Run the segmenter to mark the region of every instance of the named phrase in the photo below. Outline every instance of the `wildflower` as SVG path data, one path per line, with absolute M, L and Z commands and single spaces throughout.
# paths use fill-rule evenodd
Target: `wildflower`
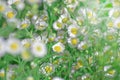
M 34 68 L 38 65 L 37 64 L 36 62 L 31 62 L 30 66 L 32 67 L 30 68 Z
M 118 18 L 119 16 L 120 18 L 120 9 L 118 8 L 112 8 L 109 12 L 109 17 L 113 18 L 114 19 Z
M 35 79 L 31 76 L 29 76 L 25 79 L 28 80 L 33 80 Z
M 112 0 L 112 3 L 114 7 L 120 7 L 120 1 L 118 0 Z
M 79 31 L 79 29 L 77 25 L 73 24 L 74 25 L 70 25 L 68 28 L 68 33 L 70 37 L 76 37 L 78 35 Z
M 61 20 L 58 20 L 53 23 L 53 28 L 56 30 L 60 30 L 64 28 L 64 26 Z
M 9 20 L 10 20 L 14 19 L 17 13 L 16 12 L 16 11 L 10 8 L 9 7 L 5 13 L 5 18 Z
M 54 52 L 60 53 L 64 51 L 65 47 L 62 43 L 59 42 L 55 44 L 55 46 L 54 44 L 52 48 Z
M 40 68 L 40 72 L 41 72 L 46 75 L 49 75 L 53 73 L 54 71 L 54 66 L 51 64 L 49 63 L 45 63 L 41 65 Z
M 48 28 L 48 24 L 44 21 L 42 19 L 38 19 L 35 24 L 35 28 L 38 30 L 42 30 L 46 29 L 47 26 Z
M 65 80 L 59 77 L 55 77 L 51 80 Z
M 0 57 L 2 57 L 5 53 L 6 49 L 5 48 L 5 42 L 1 37 L 0 39 Z
M 47 53 L 46 47 L 45 43 L 44 43 L 40 41 L 34 41 L 31 46 L 31 48 L 32 54 L 36 57 L 44 57 Z
M 68 43 L 73 46 L 76 46 L 78 44 L 79 40 L 78 38 L 68 38 Z
M 7 51 L 11 54 L 15 55 L 21 52 L 22 48 L 20 41 L 20 40 L 12 38 L 11 38 L 7 40 Z
M 78 47 L 77 45 L 78 49 L 83 50 L 87 49 L 90 45 L 91 44 L 85 41 L 81 41 L 79 45 L 78 43 Z
M 120 29 L 120 17 L 116 19 L 114 25 L 116 28 Z
M 0 71 L 0 78 L 4 78 L 5 76 L 5 71 L 6 70 L 2 69 Z
M 27 19 L 23 20 L 20 24 L 19 23 L 17 27 L 20 29 L 24 29 L 28 27 L 29 27 L 30 23 L 29 19 Z
M 0 2 L 0 13 L 4 13 L 5 12 L 7 8 L 5 2 L 1 1 Z
M 54 1 L 55 3 L 55 0 L 44 0 L 44 2 L 46 2 L 50 7 Z
M 26 61 L 28 61 L 32 59 L 32 53 L 31 55 L 30 51 L 26 50 L 23 50 L 20 55 L 21 55 L 21 58 Z
M 29 39 L 23 39 L 21 42 L 24 48 L 30 48 L 31 44 L 31 40 Z

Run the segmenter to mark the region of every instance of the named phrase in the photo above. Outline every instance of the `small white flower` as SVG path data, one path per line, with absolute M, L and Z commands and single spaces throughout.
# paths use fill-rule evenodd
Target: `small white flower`
M 26 61 L 29 61 L 33 58 L 31 53 L 29 53 L 31 52 L 25 49 L 20 53 L 22 54 L 20 54 L 22 59 Z
M 52 5 L 52 3 L 56 0 L 42 0 L 45 2 L 50 6 Z
M 16 6 L 18 10 L 22 10 L 26 7 L 25 6 L 24 2 L 21 1 L 17 3 Z
M 6 2 L 0 1 L 0 13 L 4 13 L 6 11 L 7 7 L 5 6 L 8 6 L 4 3 Z
M 112 0 L 112 3 L 114 7 L 120 7 L 120 0 Z
M 64 23 L 63 25 L 62 20 L 58 19 L 60 20 L 55 21 L 53 24 L 53 28 L 56 30 L 60 30 L 64 28 Z
M 0 57 L 4 55 L 6 50 L 5 46 L 5 42 L 1 37 L 0 40 Z
M 44 57 L 47 53 L 46 47 L 45 43 L 44 43 L 40 41 L 34 41 L 31 46 L 31 50 L 34 56 L 37 57 Z
M 62 43 L 59 42 L 55 44 L 55 46 L 54 44 L 52 48 L 54 52 L 60 53 L 64 51 L 65 47 Z
M 37 3 L 42 0 L 26 0 L 28 3 L 32 5 Z
M 78 38 L 68 38 L 68 43 L 73 46 L 76 46 L 78 44 L 79 40 Z
M 30 48 L 31 44 L 31 39 L 23 39 L 21 42 L 22 46 L 25 48 Z
M 25 29 L 25 28 L 29 27 L 30 23 L 30 20 L 29 19 L 25 19 L 19 24 L 18 24 L 17 28 L 21 29 Z
M 5 71 L 6 70 L 2 69 L 0 71 L 0 77 L 4 78 L 5 76 Z
M 41 72 L 46 75 L 48 75 L 52 74 L 55 70 L 54 66 L 50 63 L 44 63 L 40 66 L 40 70 L 39 68 L 40 72 Z
M 88 46 L 87 42 L 86 41 L 82 41 L 79 45 L 78 43 L 78 49 L 83 50 L 85 50 Z
M 114 25 L 116 28 L 120 29 L 120 17 L 116 19 Z
M 16 15 L 16 11 L 10 8 L 8 8 L 5 13 L 5 18 L 8 19 L 14 19 Z
M 44 20 L 40 19 L 38 19 L 35 24 L 35 28 L 38 30 L 42 30 L 46 29 L 47 26 L 48 28 L 48 25 Z
M 7 48 L 7 51 L 11 54 L 15 55 L 21 52 L 22 48 L 20 40 L 13 38 L 11 38 L 7 40 L 7 46 L 6 44 Z
M 65 80 L 59 77 L 55 77 L 51 80 Z
M 112 8 L 109 12 L 109 17 L 113 18 L 114 19 L 118 18 L 119 16 L 120 18 L 120 9 L 118 8 Z
M 33 80 L 35 79 L 31 76 L 29 76 L 25 79 L 28 80 Z
M 68 29 L 68 33 L 70 37 L 76 37 L 77 36 L 79 32 L 79 27 L 75 24 L 73 24 L 69 26 Z

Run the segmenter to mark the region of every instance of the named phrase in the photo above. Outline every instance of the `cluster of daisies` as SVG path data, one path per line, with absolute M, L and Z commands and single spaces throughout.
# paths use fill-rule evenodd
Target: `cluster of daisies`
M 120 4 L 120 0 L 90 0 L 92 1 L 86 0 L 0 0 L 0 80 L 58 80 L 114 80 L 118 80 L 120 77 L 119 65 L 120 49 L 119 50 L 120 42 Z

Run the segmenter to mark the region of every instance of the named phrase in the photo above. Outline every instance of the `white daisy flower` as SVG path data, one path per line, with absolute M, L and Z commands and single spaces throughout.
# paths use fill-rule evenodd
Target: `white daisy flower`
M 81 41 L 79 45 L 78 43 L 78 49 L 83 50 L 84 50 L 88 47 L 88 43 L 86 41 L 82 41 L 82 43 Z
M 112 3 L 114 7 L 120 7 L 120 0 L 112 0 Z
M 28 3 L 32 5 L 37 3 L 42 0 L 26 0 Z
M 119 29 L 120 29 L 120 17 L 116 19 L 114 23 L 114 26 Z
M 16 3 L 16 8 L 19 10 L 23 10 L 25 7 L 25 5 L 23 1 L 18 1 L 20 2 Z
M 77 38 L 68 38 L 68 42 L 70 45 L 75 46 L 79 43 L 79 39 Z
M 77 24 L 81 26 L 82 25 L 84 21 L 83 17 L 76 17 Z
M 31 44 L 31 39 L 23 39 L 21 42 L 22 46 L 25 48 L 30 48 Z
M 106 25 L 108 28 L 109 29 L 115 28 L 114 27 L 114 20 L 109 19 L 106 23 Z
M 29 76 L 25 79 L 28 80 L 33 80 L 35 79 L 31 76 Z
M 44 57 L 47 53 L 47 51 L 45 43 L 44 43 L 40 41 L 34 41 L 31 46 L 31 50 L 33 55 L 36 57 Z
M 5 6 L 8 6 L 4 3 L 6 2 L 0 1 L 0 13 L 4 13 L 6 11 L 7 7 Z
M 7 48 L 7 51 L 11 54 L 15 55 L 21 52 L 22 48 L 20 40 L 13 38 L 9 38 L 7 41 L 7 46 L 6 44 Z
M 79 32 L 79 27 L 75 24 L 73 24 L 69 26 L 68 29 L 68 33 L 70 37 L 76 37 L 77 36 Z
M 59 19 L 61 20 L 61 22 L 65 24 L 69 21 L 70 17 L 68 13 L 64 13 L 66 14 L 62 14 Z
M 2 69 L 0 71 L 0 77 L 4 78 L 5 76 L 5 71 L 6 70 Z
M 59 77 L 55 77 L 51 80 L 65 80 Z
M 88 18 L 89 19 L 90 19 L 96 16 L 95 12 L 88 8 L 84 8 L 86 9 L 81 9 L 80 12 L 82 12 L 83 16 Z
M 118 8 L 112 8 L 109 12 L 109 17 L 113 18 L 114 19 L 118 18 L 119 16 L 120 18 L 120 9 Z
M 18 24 L 17 28 L 21 29 L 25 29 L 25 28 L 29 27 L 30 23 L 30 20 L 29 19 L 25 19 L 19 24 Z
M 15 4 L 21 1 L 22 0 L 9 0 L 7 1 L 8 5 L 10 5 Z
M 20 54 L 22 59 L 25 61 L 29 61 L 33 58 L 31 53 L 29 53 L 31 52 L 25 49 L 23 50 L 22 50 L 21 54 Z
M 53 51 L 59 53 L 63 52 L 65 48 L 65 46 L 60 42 L 56 43 L 56 44 L 52 46 Z
M 52 5 L 52 3 L 56 0 L 42 0 L 45 2 L 50 6 Z
M 8 20 L 6 21 L 15 21 L 16 20 L 15 17 L 17 13 L 16 12 L 16 11 L 10 8 L 6 10 L 4 14 L 6 19 Z
M 53 28 L 56 30 L 60 30 L 64 28 L 64 25 L 60 19 L 56 21 L 53 23 Z
M 35 24 L 35 28 L 38 30 L 45 30 L 46 28 L 47 26 L 48 28 L 48 24 L 44 21 L 42 19 L 38 19 Z
M 30 63 L 31 68 L 33 68 L 37 67 L 37 63 L 33 62 Z
M 6 49 L 5 46 L 5 42 L 1 37 L 0 39 L 0 57 L 2 57 L 5 53 Z
M 46 75 L 49 75 L 53 73 L 55 69 L 53 65 L 50 63 L 43 63 L 40 67 L 39 71 Z

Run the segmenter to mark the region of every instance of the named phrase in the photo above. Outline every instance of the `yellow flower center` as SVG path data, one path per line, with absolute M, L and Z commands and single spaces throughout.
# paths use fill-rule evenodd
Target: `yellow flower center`
M 23 51 L 22 55 L 21 53 L 22 58 L 26 60 L 30 58 L 30 53 L 27 51 Z
M 28 42 L 24 44 L 24 47 L 28 48 L 32 45 Z
M 76 35 L 78 33 L 78 29 L 76 28 L 72 28 L 71 31 L 72 34 Z
M 114 39 L 113 35 L 108 35 L 107 38 L 109 40 L 113 40 Z
M 94 16 L 93 15 L 92 12 L 87 12 L 87 16 L 90 18 Z
M 71 39 L 71 43 L 74 45 L 75 45 L 79 42 L 78 41 L 76 38 L 72 38 L 74 39 Z
M 16 43 L 12 43 L 10 46 L 12 50 L 17 50 L 18 48 L 18 44 Z
M 13 18 L 15 14 L 13 14 L 15 13 L 11 11 L 7 13 L 7 18 L 11 19 L 12 18 Z
M 5 77 L 5 73 L 4 72 L 0 72 L 0 77 L 3 77 L 1 78 Z
M 109 72 L 108 70 L 108 74 L 113 75 L 114 75 L 115 71 L 114 70 L 110 70 Z
M 80 60 L 79 60 L 76 65 L 75 68 L 75 69 L 79 69 L 79 68 L 83 67 L 83 62 Z
M 58 28 L 62 28 L 62 24 L 59 22 L 57 22 L 57 26 Z
M 107 27 L 112 27 L 113 26 L 113 22 L 109 22 L 107 25 L 109 26 Z
M 120 22 L 117 24 L 118 28 L 120 28 Z
M 46 73 L 51 73 L 53 70 L 54 69 L 50 66 L 46 66 L 45 69 Z
M 28 24 L 27 23 L 23 23 L 22 25 L 21 23 L 21 28 L 24 29 L 28 27 Z
M 67 18 L 63 18 L 62 21 L 64 23 L 68 23 L 66 22 L 70 19 L 66 17 Z
M 37 46 L 36 49 L 37 51 L 41 51 L 42 50 L 41 46 Z
M 56 52 L 61 52 L 62 49 L 61 46 L 55 46 L 54 49 Z
M 113 17 L 114 17 L 116 18 L 120 16 L 120 11 L 116 11 L 113 13 Z
M 87 48 L 87 44 L 84 44 L 82 47 L 82 49 L 86 49 Z
M 0 12 L 3 12 L 5 10 L 4 6 L 0 5 Z

